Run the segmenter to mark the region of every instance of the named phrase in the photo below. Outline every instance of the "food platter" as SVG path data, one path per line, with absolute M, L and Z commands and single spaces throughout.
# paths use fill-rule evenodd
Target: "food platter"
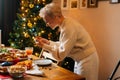
M 24 51 L 16 49 L 6 48 L 2 49 L 0 51 L 0 62 L 6 62 L 4 61 L 11 62 L 15 62 L 18 61 L 16 62 L 21 61 L 28 59 L 28 58 Z
M 7 66 L 0 66 L 0 74 L 4 75 L 8 75 L 9 74 L 7 70 Z

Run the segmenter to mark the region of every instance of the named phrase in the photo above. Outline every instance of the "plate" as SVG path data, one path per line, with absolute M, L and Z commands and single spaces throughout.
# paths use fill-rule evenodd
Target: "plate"
M 37 65 L 44 66 L 44 65 L 48 65 L 52 64 L 52 61 L 48 59 L 38 59 L 40 60 L 36 60 L 33 62 Z

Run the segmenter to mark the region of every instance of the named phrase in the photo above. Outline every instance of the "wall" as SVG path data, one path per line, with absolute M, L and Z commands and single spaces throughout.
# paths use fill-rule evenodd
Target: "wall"
M 93 40 L 98 51 L 98 53 L 100 61 L 99 79 L 100 80 L 107 80 L 110 75 L 115 67 L 118 61 L 119 61 L 120 55 L 120 9 L 119 11 L 120 4 L 110 4 L 109 1 L 99 1 L 98 6 L 98 8 L 90 8 L 74 10 L 75 11 L 67 10 L 63 10 L 63 14 L 66 16 L 72 17 L 74 19 L 78 20 L 86 29 L 90 34 Z M 116 73 L 119 74 L 119 73 L 120 72 Z

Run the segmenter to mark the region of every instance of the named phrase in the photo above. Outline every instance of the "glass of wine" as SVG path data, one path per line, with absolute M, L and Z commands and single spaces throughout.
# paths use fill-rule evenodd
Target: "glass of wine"
M 31 56 L 33 52 L 33 47 L 25 47 L 25 52 L 27 55 L 29 60 L 30 58 L 31 60 Z

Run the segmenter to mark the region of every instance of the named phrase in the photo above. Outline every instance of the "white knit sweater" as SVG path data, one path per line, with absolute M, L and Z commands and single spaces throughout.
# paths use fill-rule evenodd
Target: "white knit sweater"
M 67 56 L 72 58 L 76 61 L 79 61 L 84 58 L 90 55 L 95 52 L 96 52 L 95 46 L 94 45 L 89 35 L 83 27 L 82 25 L 72 19 L 66 18 L 65 19 L 62 24 L 63 25 L 58 26 L 60 27 L 60 37 L 59 42 L 56 42 L 50 41 L 50 45 L 44 45 L 43 48 L 48 51 L 52 53 L 53 57 L 58 60 L 62 60 Z

